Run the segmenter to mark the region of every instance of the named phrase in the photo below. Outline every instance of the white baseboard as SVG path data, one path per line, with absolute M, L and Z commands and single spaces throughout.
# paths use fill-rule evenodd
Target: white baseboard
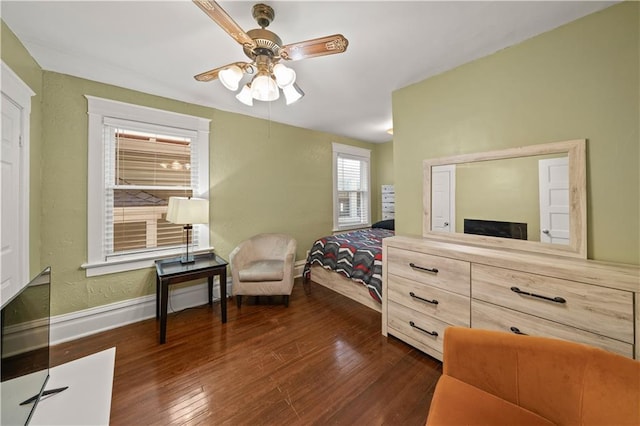
M 300 260 L 294 263 L 294 277 L 301 277 L 306 263 L 306 257 L 305 260 Z
M 156 307 L 156 296 L 153 294 L 71 313 L 51 317 L 51 345 L 58 344 L 147 319 L 155 317 Z M 207 285 L 205 280 L 203 283 L 181 288 L 170 290 L 169 304 L 168 309 L 169 313 L 191 307 L 207 304 Z M 213 293 L 213 301 L 220 300 L 219 280 L 215 279 Z M 231 295 L 231 280 L 227 279 L 227 294 Z
M 155 317 L 156 301 L 156 296 L 153 294 L 71 313 L 51 317 L 51 324 L 50 337 L 52 345 L 69 341 L 136 322 Z M 206 281 L 202 283 L 181 288 L 170 291 L 168 312 L 178 311 L 186 308 L 203 305 L 208 301 Z M 302 276 L 305 260 L 294 263 L 294 277 Z M 213 297 L 214 301 L 220 300 L 219 281 L 217 277 L 214 282 Z M 227 294 L 232 295 L 231 282 L 231 277 L 227 278 Z

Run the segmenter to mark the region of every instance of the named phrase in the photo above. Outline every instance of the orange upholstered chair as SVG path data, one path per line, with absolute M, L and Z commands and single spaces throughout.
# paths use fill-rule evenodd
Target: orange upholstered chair
M 548 338 L 517 335 L 501 332 L 455 327 L 445 329 L 443 360 L 443 374 L 437 384 L 427 420 L 427 425 L 581 425 L 640 425 L 640 362 L 590 346 Z

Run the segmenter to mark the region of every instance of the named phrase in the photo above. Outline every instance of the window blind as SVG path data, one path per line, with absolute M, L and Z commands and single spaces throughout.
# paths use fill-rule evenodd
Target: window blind
M 339 228 L 364 225 L 369 224 L 369 159 L 339 152 L 337 153 L 336 172 L 337 212 L 338 224 Z
M 191 196 L 197 190 L 198 172 L 197 150 L 192 149 L 190 134 L 181 135 L 172 128 L 162 133 L 148 127 L 142 130 L 131 124 L 113 123 L 105 126 L 105 229 L 104 244 L 107 259 L 119 255 L 158 250 L 181 245 L 183 241 L 183 226 L 169 223 L 165 219 L 169 196 Z

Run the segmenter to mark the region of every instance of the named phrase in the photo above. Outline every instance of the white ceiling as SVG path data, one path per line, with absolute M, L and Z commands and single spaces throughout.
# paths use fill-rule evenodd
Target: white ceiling
M 297 82 L 307 95 L 297 103 L 286 107 L 283 97 L 271 103 L 255 102 L 253 108 L 243 105 L 217 81 L 202 83 L 192 79 L 195 74 L 233 62 L 246 60 L 241 47 L 196 6 L 190 1 L 13 1 L 1 0 L 0 15 L 43 69 L 71 75 L 196 104 L 372 142 L 386 142 L 392 138 L 385 131 L 392 126 L 391 94 L 395 90 L 507 47 L 614 4 L 596 1 L 498 1 L 492 2 L 464 1 L 267 1 L 275 10 L 275 18 L 269 29 L 279 35 L 285 44 L 337 33 L 343 34 L 350 42 L 346 53 L 286 63 L 297 71 Z M 245 31 L 258 27 L 251 15 L 252 1 L 219 1 L 221 5 Z

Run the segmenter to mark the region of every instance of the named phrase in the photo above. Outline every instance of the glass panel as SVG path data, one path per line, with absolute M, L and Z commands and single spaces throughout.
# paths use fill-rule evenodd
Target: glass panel
M 337 178 L 338 200 L 338 222 L 340 226 L 355 225 L 367 223 L 368 219 L 367 184 L 368 180 L 367 173 L 367 162 L 359 159 L 339 155 L 337 159 Z
M 191 196 L 193 192 L 180 190 L 179 191 L 147 189 L 143 190 L 131 189 L 115 189 L 114 193 L 113 236 L 113 252 L 122 252 L 126 251 L 176 246 L 183 243 L 183 225 L 169 223 L 165 219 L 169 196 Z
M 338 190 L 340 191 L 359 190 L 361 186 L 361 170 L 360 161 L 356 160 L 338 157 Z
M 165 219 L 169 197 L 174 196 L 193 196 L 192 184 L 196 170 L 191 166 L 194 161 L 190 138 L 153 134 L 119 128 L 113 131 L 112 135 L 115 148 L 115 161 L 111 163 L 113 167 L 106 200 L 110 208 L 107 209 L 107 220 L 106 248 L 109 255 L 179 246 L 182 242 L 183 226 L 169 223 Z
M 116 133 L 116 185 L 191 186 L 191 146 L 189 141 L 179 140 L 140 134 L 134 135 L 121 131 Z

